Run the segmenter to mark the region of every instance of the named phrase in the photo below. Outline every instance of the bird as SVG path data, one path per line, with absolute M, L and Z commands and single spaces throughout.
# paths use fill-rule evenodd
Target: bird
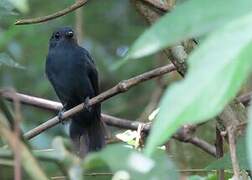
M 89 52 L 78 44 L 76 35 L 71 27 L 62 27 L 57 29 L 53 32 L 49 41 L 49 48 L 46 60 L 45 71 L 46 75 L 53 87 L 59 99 L 63 105 L 63 107 L 58 116 L 61 120 L 63 111 L 68 110 L 79 104 L 84 103 L 84 107 L 82 111 L 72 116 L 69 125 L 69 134 L 75 153 L 79 156 L 83 158 L 90 152 L 100 151 L 105 145 L 105 127 L 101 119 L 101 104 L 98 103 L 91 107 L 87 106 L 89 98 L 99 95 L 99 89 L 98 74 L 95 63 Z

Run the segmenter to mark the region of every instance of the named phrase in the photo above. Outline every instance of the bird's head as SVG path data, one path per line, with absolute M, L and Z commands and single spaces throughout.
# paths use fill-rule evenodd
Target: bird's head
M 73 30 L 71 29 L 73 28 L 67 27 L 62 27 L 64 28 L 60 28 L 54 31 L 50 39 L 50 48 L 53 47 L 51 48 L 58 46 L 58 45 L 62 45 L 77 44 L 77 41 L 76 36 Z

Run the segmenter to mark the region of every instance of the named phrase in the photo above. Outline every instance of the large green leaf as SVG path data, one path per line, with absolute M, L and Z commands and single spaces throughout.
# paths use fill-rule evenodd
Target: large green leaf
M 108 146 L 100 152 L 89 155 L 85 160 L 84 167 L 87 171 L 94 170 L 103 166 L 107 166 L 113 174 L 124 172 L 124 175 L 129 177 L 129 179 L 145 180 L 152 179 L 179 179 L 175 168 L 165 152 L 160 150 L 156 151 L 152 159 L 145 156 L 139 152 L 128 147 L 124 147 L 121 145 L 111 145 Z
M 184 123 L 195 123 L 207 120 L 217 115 L 232 98 L 233 99 L 244 81 L 245 81 L 251 70 L 252 64 L 252 14 L 250 14 L 240 18 L 221 29 L 213 33 L 193 52 L 189 58 L 189 70 L 185 79 L 180 82 L 173 85 L 166 91 L 160 105 L 160 110 L 152 129 L 148 139 L 146 151 L 149 154 L 154 151 L 155 147 L 163 143 Z
M 175 8 L 175 9 L 168 13 L 164 16 L 156 23 L 149 29 L 138 38 L 131 48 L 128 54 L 127 53 L 127 58 L 139 58 L 157 52 L 157 51 L 182 40 L 193 37 L 196 37 L 215 29 L 220 26 L 238 17 L 247 13 L 251 12 L 252 8 L 252 0 L 213 0 L 209 1 L 203 0 L 189 0 Z
M 246 144 L 245 137 L 242 137 L 238 139 L 237 146 L 237 156 L 239 163 L 240 168 L 245 169 L 249 169 L 248 160 L 248 152 L 250 152 L 246 150 Z M 232 169 L 232 164 L 230 156 L 230 152 L 228 152 L 221 158 L 213 162 L 206 167 L 207 170 L 220 169 Z

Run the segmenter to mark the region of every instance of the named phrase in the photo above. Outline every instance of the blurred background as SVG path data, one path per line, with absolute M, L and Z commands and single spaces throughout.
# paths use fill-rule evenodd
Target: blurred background
M 2 65 L 0 68 L 0 84 L 1 88 L 13 88 L 18 92 L 47 99 L 58 101 L 53 89 L 46 78 L 44 71 L 49 39 L 52 33 L 56 28 L 66 26 L 71 26 L 78 32 L 79 44 L 87 49 L 91 54 L 95 60 L 99 72 L 101 92 L 114 86 L 121 80 L 129 78 L 147 71 L 159 66 L 170 63 L 164 55 L 160 54 L 143 59 L 129 61 L 120 68 L 114 69 L 115 65 L 120 61 L 134 41 L 149 25 L 138 13 L 132 1 L 128 0 L 120 0 L 90 1 L 78 11 L 45 23 L 19 26 L 12 25 L 18 19 L 44 16 L 65 8 L 74 3 L 74 0 L 33 0 L 28 2 L 29 10 L 25 13 L 14 10 L 14 15 L 2 16 L 0 8 L 0 53 L 8 56 L 25 68 L 21 69 L 12 68 Z M 143 83 L 131 89 L 127 92 L 116 96 L 108 100 L 102 104 L 102 111 L 111 115 L 131 120 L 148 121 L 148 115 L 155 109 L 164 89 L 171 82 L 179 77 L 175 72 L 165 76 L 165 77 Z M 170 149 L 170 155 L 180 168 L 201 168 L 206 166 L 213 158 L 205 153 L 189 144 L 185 144 L 171 140 L 169 145 Z M 22 106 L 22 113 L 23 117 L 22 126 L 23 131 L 27 131 L 55 115 L 48 111 L 28 106 Z M 66 136 L 67 132 L 63 125 L 59 125 L 31 140 L 35 149 L 50 148 L 53 137 L 58 136 Z M 197 135 L 214 145 L 214 125 L 207 124 L 201 127 Z M 116 129 L 116 128 L 110 128 L 110 133 L 115 134 L 125 130 Z M 11 8 L 13 8 L 7 2 L 0 0 Z M 4 171 L 0 165 L 0 173 Z

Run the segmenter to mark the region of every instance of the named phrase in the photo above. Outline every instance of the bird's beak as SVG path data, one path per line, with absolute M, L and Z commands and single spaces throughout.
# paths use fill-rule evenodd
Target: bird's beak
M 73 31 L 69 31 L 66 33 L 66 37 L 70 38 L 69 39 L 73 37 L 74 34 Z

